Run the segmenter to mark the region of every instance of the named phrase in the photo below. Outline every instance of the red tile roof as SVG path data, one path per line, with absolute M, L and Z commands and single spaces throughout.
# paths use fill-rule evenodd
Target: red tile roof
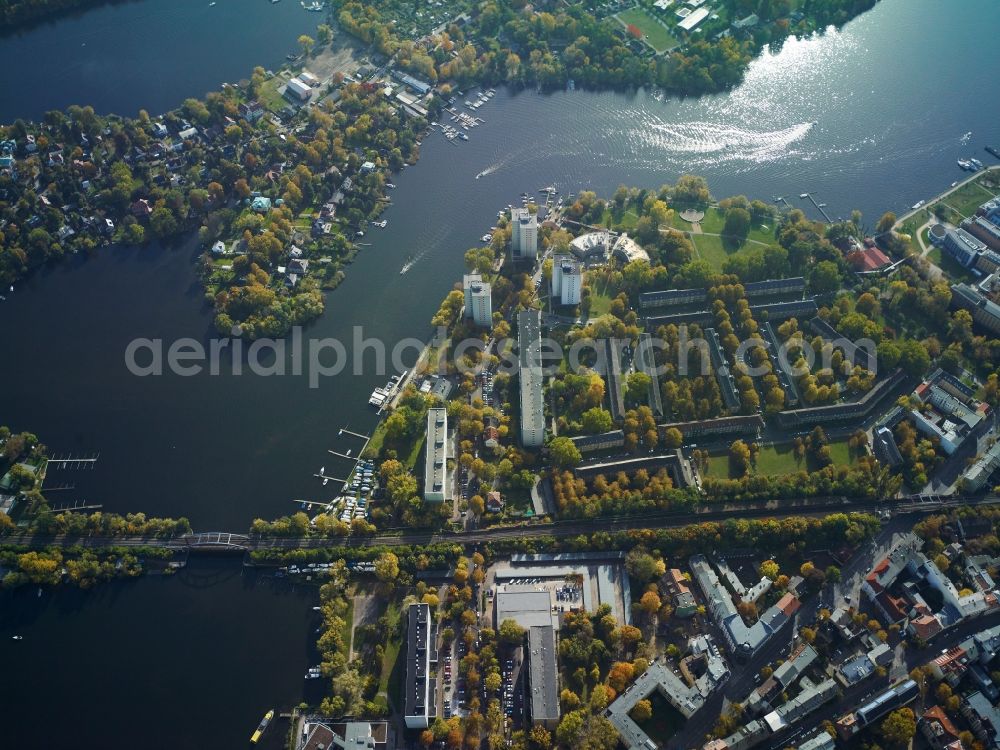
M 791 616 L 800 608 L 800 602 L 795 596 L 787 592 L 776 604 L 777 608 L 781 610 L 786 616 Z
M 849 252 L 846 257 L 849 262 L 858 270 L 864 272 L 873 271 L 890 264 L 890 260 L 882 251 L 873 244 L 869 246 L 867 245 L 862 249 L 856 249 Z
M 931 721 L 938 723 L 947 735 L 949 739 L 958 739 L 959 732 L 940 706 L 935 705 L 924 712 L 922 717 L 924 720 Z
M 916 636 L 925 640 L 940 632 L 942 628 L 940 621 L 935 617 L 926 614 L 912 620 L 910 624 Z

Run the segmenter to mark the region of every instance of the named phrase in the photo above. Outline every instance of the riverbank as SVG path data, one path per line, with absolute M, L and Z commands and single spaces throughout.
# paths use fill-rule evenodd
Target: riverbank
M 938 276 L 943 277 L 945 272 L 958 280 L 967 279 L 968 273 L 949 256 L 942 253 L 939 245 L 932 242 L 929 232 L 931 227 L 942 222 L 957 226 L 965 219 L 974 215 L 980 204 L 1000 196 L 1000 190 L 984 187 L 983 182 L 995 183 L 1000 173 L 1000 165 L 988 165 L 963 180 L 954 182 L 948 189 L 931 198 L 923 200 L 893 224 L 892 231 L 909 239 L 909 244 L 915 253 L 926 259 Z

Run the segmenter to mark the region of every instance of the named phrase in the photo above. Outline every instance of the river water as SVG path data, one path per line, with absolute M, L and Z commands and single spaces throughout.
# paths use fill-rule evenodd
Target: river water
M 453 145 L 434 133 L 423 144 L 421 162 L 397 175 L 386 230 L 372 229 L 343 286 L 328 296 L 324 315 L 304 335 L 352 342 L 353 325 L 390 346 L 404 337 L 427 338 L 430 316 L 461 273 L 461 256 L 493 222 L 498 208 L 551 183 L 564 192 L 593 189 L 607 196 L 619 183 L 655 187 L 688 172 L 705 175 L 717 197 L 740 193 L 767 199 L 813 191 L 835 217 L 860 208 L 871 225 L 884 210 L 901 210 L 961 177 L 954 160 L 962 155 L 992 161 L 981 146 L 1000 142 L 1000 103 L 992 93 L 1000 52 L 990 33 L 1000 22 L 1000 6 L 990 0 L 964 0 L 949 5 L 947 14 L 935 0 L 886 0 L 841 31 L 794 42 L 754 63 L 743 86 L 724 96 L 663 102 L 648 94 L 500 94 L 478 113 L 487 123 L 471 132 L 469 142 Z M 125 371 L 123 354 L 128 343 L 138 337 L 209 340 L 212 320 L 193 271 L 194 240 L 173 246 L 107 250 L 34 276 L 0 305 L 8 356 L 0 375 L 0 422 L 40 434 L 55 452 L 101 452 L 96 470 L 52 473 L 51 482 L 76 485 L 73 492 L 57 493 L 53 500 L 86 499 L 112 510 L 188 516 L 197 530 L 245 530 L 254 516 L 273 517 L 296 509 L 293 498 L 325 499 L 334 493 L 311 476 L 322 465 L 334 476 L 345 466 L 327 452 L 357 445 L 337 432 L 343 426 L 365 433 L 376 423 L 367 395 L 386 378 L 371 371 L 326 378 L 313 390 L 305 377 L 214 376 L 137 378 Z M 214 78 L 179 81 L 172 100 L 151 100 L 142 89 L 113 92 L 115 106 L 127 111 L 164 108 L 211 85 Z M 186 643 L 213 633 L 161 611 L 164 625 L 179 635 L 161 648 L 182 653 Z M 70 97 L 64 90 L 44 107 L 96 99 L 106 85 L 80 81 Z M 4 89 L 0 103 L 9 116 L 33 114 L 36 100 L 15 98 Z M 121 593 L 122 609 L 140 613 L 142 582 Z M 109 668 L 127 669 L 129 654 L 118 649 L 100 654 Z M 42 710 L 27 702 L 15 713 L 29 723 L 42 720 Z M 58 23 L 50 32 L 88 22 L 90 14 Z M 85 614 L 73 612 L 61 617 L 70 632 Z M 108 11 L 159 7 L 157 0 Z M 247 13 L 263 24 L 263 11 L 250 3 Z M 220 589 L 204 599 L 231 598 L 234 592 Z M 260 708 L 247 698 L 245 714 Z M 298 676 L 297 662 L 286 673 Z
M 311 608 L 316 602 L 315 589 L 294 590 L 244 573 L 231 560 L 197 559 L 175 577 L 154 576 L 100 587 L 93 591 L 62 590 L 37 596 L 35 588 L 0 595 L 0 657 L 4 665 L 4 679 L 0 681 L 0 703 L 3 707 L 0 746 L 19 749 L 56 747 L 190 749 L 244 747 L 265 712 L 273 707 L 289 710 L 304 697 L 304 672 L 319 660 L 312 646 L 320 618 Z M 280 732 L 270 732 L 265 748 L 281 748 Z M 12 641 L 12 634 L 21 634 L 24 640 Z

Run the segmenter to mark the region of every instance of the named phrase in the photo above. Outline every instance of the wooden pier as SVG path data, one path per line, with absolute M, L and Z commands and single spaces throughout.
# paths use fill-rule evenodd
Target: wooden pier
M 814 194 L 808 192 L 803 194 L 814 206 L 824 218 L 828 224 L 832 224 L 833 222 L 832 218 L 828 215 L 823 206 L 815 200 Z
M 84 455 L 76 456 L 73 454 L 60 455 L 51 457 L 48 461 L 48 469 L 70 470 L 93 469 L 100 455 L 99 453 L 88 456 Z
M 54 513 L 87 511 L 96 510 L 100 510 L 103 508 L 103 504 L 88 504 L 87 501 L 79 501 L 74 503 L 52 507 L 50 511 Z

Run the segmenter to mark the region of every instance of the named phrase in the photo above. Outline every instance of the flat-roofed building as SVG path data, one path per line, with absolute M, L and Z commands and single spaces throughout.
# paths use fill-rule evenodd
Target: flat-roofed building
M 690 32 L 709 16 L 709 9 L 701 7 L 693 11 L 676 24 L 681 29 L 685 31 Z
M 465 317 L 472 319 L 476 326 L 492 327 L 492 310 L 491 285 L 483 280 L 481 274 L 466 274 L 463 278 L 463 284 L 465 308 Z
M 528 650 L 526 656 L 528 663 L 526 692 L 529 696 L 527 704 L 531 723 L 555 730 L 560 718 L 559 691 L 559 678 L 555 629 L 549 626 L 533 626 L 528 629 Z
M 559 304 L 566 306 L 574 306 L 580 303 L 582 295 L 582 266 L 576 259 L 566 256 L 560 256 L 553 259 L 552 276 L 552 293 L 554 298 L 558 298 Z
M 538 226 L 537 215 L 526 208 L 511 208 L 511 243 L 512 253 L 515 258 L 537 258 L 537 242 Z
M 1000 227 L 980 215 L 969 218 L 962 222 L 961 228 L 989 247 L 992 250 L 1000 250 Z
M 289 80 L 286 86 L 286 96 L 293 98 L 299 101 L 307 101 L 311 98 L 313 90 L 311 87 L 300 79 L 296 77 Z
M 424 485 L 424 502 L 450 502 L 452 493 L 448 479 L 447 461 L 448 457 L 448 425 L 447 410 L 443 407 L 435 407 L 428 410 L 426 421 L 425 468 Z
M 431 656 L 433 651 L 431 617 L 429 604 L 415 603 L 409 606 L 407 613 L 407 644 L 404 703 L 404 719 L 407 729 L 428 728 L 432 716 L 436 713 L 431 689 L 433 684 L 431 665 Z
M 971 314 L 974 322 L 983 328 L 993 333 L 1000 333 L 1000 306 L 969 285 L 964 283 L 951 285 L 952 297 L 952 306 L 968 310 Z
M 988 249 L 984 243 L 964 229 L 954 229 L 946 228 L 944 238 L 943 247 L 954 259 L 964 267 L 968 268 L 972 266 L 979 254 Z
M 520 432 L 522 445 L 526 447 L 539 447 L 544 443 L 545 428 L 542 387 L 543 381 L 541 362 L 541 321 L 540 312 L 535 309 L 523 310 L 518 315 L 519 375 L 520 387 Z

